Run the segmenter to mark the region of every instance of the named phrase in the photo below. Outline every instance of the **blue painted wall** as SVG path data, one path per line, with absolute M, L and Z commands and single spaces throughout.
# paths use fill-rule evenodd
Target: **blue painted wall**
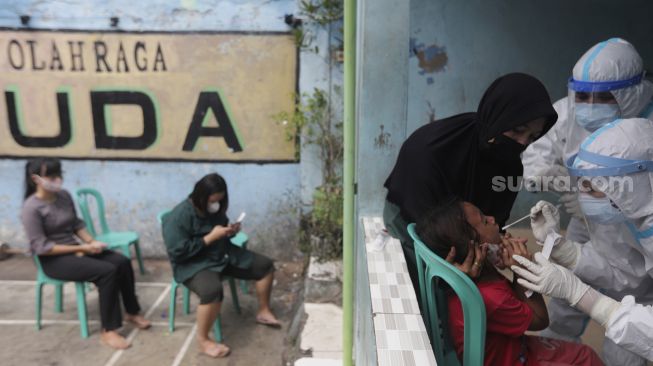
M 64 188 L 72 191 L 83 186 L 95 187 L 102 192 L 107 202 L 109 227 L 116 230 L 135 230 L 141 235 L 141 248 L 146 256 L 165 256 L 156 215 L 161 210 L 171 208 L 189 194 L 195 181 L 208 173 L 217 171 L 225 177 L 229 185 L 230 199 L 230 215 L 234 218 L 242 211 L 248 212 L 244 228 L 251 236 L 250 247 L 278 259 L 286 259 L 296 255 L 297 207 L 310 201 L 313 188 L 320 183 L 320 167 L 313 149 L 303 147 L 301 163 L 286 164 L 231 164 L 95 161 L 64 160 Z M 33 0 L 5 0 L 0 5 L 0 27 L 22 28 L 19 15 L 30 15 L 29 27 L 40 29 L 116 30 L 110 27 L 110 17 L 119 17 L 118 29 L 130 31 L 290 31 L 284 21 L 284 14 L 298 13 L 297 0 L 264 1 L 260 0 L 209 1 L 195 0 L 166 1 L 96 0 L 43 1 Z M 312 28 L 319 52 L 305 50 L 300 53 L 299 91 L 311 91 L 315 86 L 333 92 L 342 82 L 340 65 L 334 61 L 329 48 L 338 32 L 338 27 Z M 18 247 L 27 246 L 19 218 L 22 196 L 25 160 L 0 160 L 0 239 Z M 336 118 L 342 113 L 341 106 L 334 109 Z M 339 96 L 334 93 L 334 103 L 339 106 Z M 280 111 L 270 111 L 271 115 Z

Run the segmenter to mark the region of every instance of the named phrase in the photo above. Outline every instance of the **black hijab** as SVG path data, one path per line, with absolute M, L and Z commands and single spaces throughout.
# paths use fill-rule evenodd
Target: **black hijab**
M 414 222 L 431 208 L 453 195 L 475 204 L 487 215 L 494 216 L 498 224 L 502 226 L 508 218 L 517 193 L 508 189 L 501 191 L 493 190 L 493 177 L 501 176 L 506 184 L 512 179 L 516 183 L 523 172 L 520 154 L 525 147 L 506 137 L 502 133 L 541 117 L 547 119 L 541 136 L 552 127 L 557 118 L 547 91 L 541 82 L 529 74 L 513 73 L 501 77 L 494 81 L 486 91 L 476 113 L 465 113 L 430 123 L 419 128 L 403 143 L 394 168 L 384 185 L 388 190 L 387 200 L 399 206 L 403 217 L 409 222 Z M 492 144 L 487 142 L 493 138 L 497 140 Z

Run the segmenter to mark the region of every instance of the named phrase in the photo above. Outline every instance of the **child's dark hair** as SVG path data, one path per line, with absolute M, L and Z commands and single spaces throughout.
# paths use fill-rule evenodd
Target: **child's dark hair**
M 228 208 L 229 200 L 227 186 L 226 182 L 223 177 L 216 173 L 212 173 L 203 177 L 196 183 L 192 192 L 189 197 L 197 210 L 199 210 L 202 215 L 208 215 L 207 207 L 209 196 L 210 196 L 216 193 L 225 193 L 224 197 L 220 202 L 220 208 L 218 212 L 220 214 L 225 214 Z
M 436 254 L 442 258 L 446 258 L 452 246 L 454 246 L 456 251 L 455 262 L 462 263 L 467 255 L 469 247 L 470 241 L 479 242 L 479 236 L 476 230 L 468 223 L 463 207 L 464 202 L 460 199 L 455 197 L 448 200 L 427 212 L 418 222 L 416 229 L 417 233 L 424 243 Z
M 61 177 L 62 175 L 61 163 L 59 159 L 55 158 L 35 158 L 30 160 L 26 163 L 25 174 L 25 188 L 24 199 L 26 199 L 36 191 L 36 185 L 32 179 L 32 175 L 37 175 L 43 177 Z

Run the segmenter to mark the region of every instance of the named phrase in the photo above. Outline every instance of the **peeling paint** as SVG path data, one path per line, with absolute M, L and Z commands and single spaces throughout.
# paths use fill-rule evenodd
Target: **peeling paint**
M 446 48 L 434 44 L 426 46 L 422 43 L 417 43 L 416 38 L 410 38 L 410 55 L 418 58 L 419 62 L 418 66 L 421 69 L 420 74 L 440 72 L 445 71 L 448 60 L 448 56 L 446 52 Z M 429 84 L 433 84 L 433 79 L 431 78 L 426 80 Z
M 419 50 L 416 54 L 419 60 L 419 67 L 424 71 L 428 73 L 432 73 L 437 72 L 444 71 L 448 61 L 448 57 L 444 47 L 439 47 L 435 45 L 432 45 L 427 48 L 423 50 Z

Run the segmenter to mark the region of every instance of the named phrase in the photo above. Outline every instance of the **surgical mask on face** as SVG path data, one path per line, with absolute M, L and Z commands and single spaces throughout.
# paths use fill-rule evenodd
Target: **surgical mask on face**
M 620 117 L 620 110 L 618 104 L 584 103 L 576 103 L 575 108 L 575 119 L 578 124 L 588 131 L 593 132 L 605 125 L 612 122 Z
M 217 202 L 211 203 L 209 203 L 207 207 L 207 211 L 212 214 L 213 214 L 219 211 L 220 209 L 220 203 L 218 200 Z
M 582 193 L 579 197 L 580 208 L 588 220 L 601 224 L 617 224 L 626 221 L 627 219 L 619 209 L 613 205 L 610 199 L 606 197 L 600 198 L 593 197 Z
M 44 177 L 37 176 L 38 178 L 38 182 L 44 190 L 48 191 L 49 192 L 57 192 L 61 190 L 62 188 L 62 179 L 60 178 L 56 178 L 53 180 L 42 178 Z

